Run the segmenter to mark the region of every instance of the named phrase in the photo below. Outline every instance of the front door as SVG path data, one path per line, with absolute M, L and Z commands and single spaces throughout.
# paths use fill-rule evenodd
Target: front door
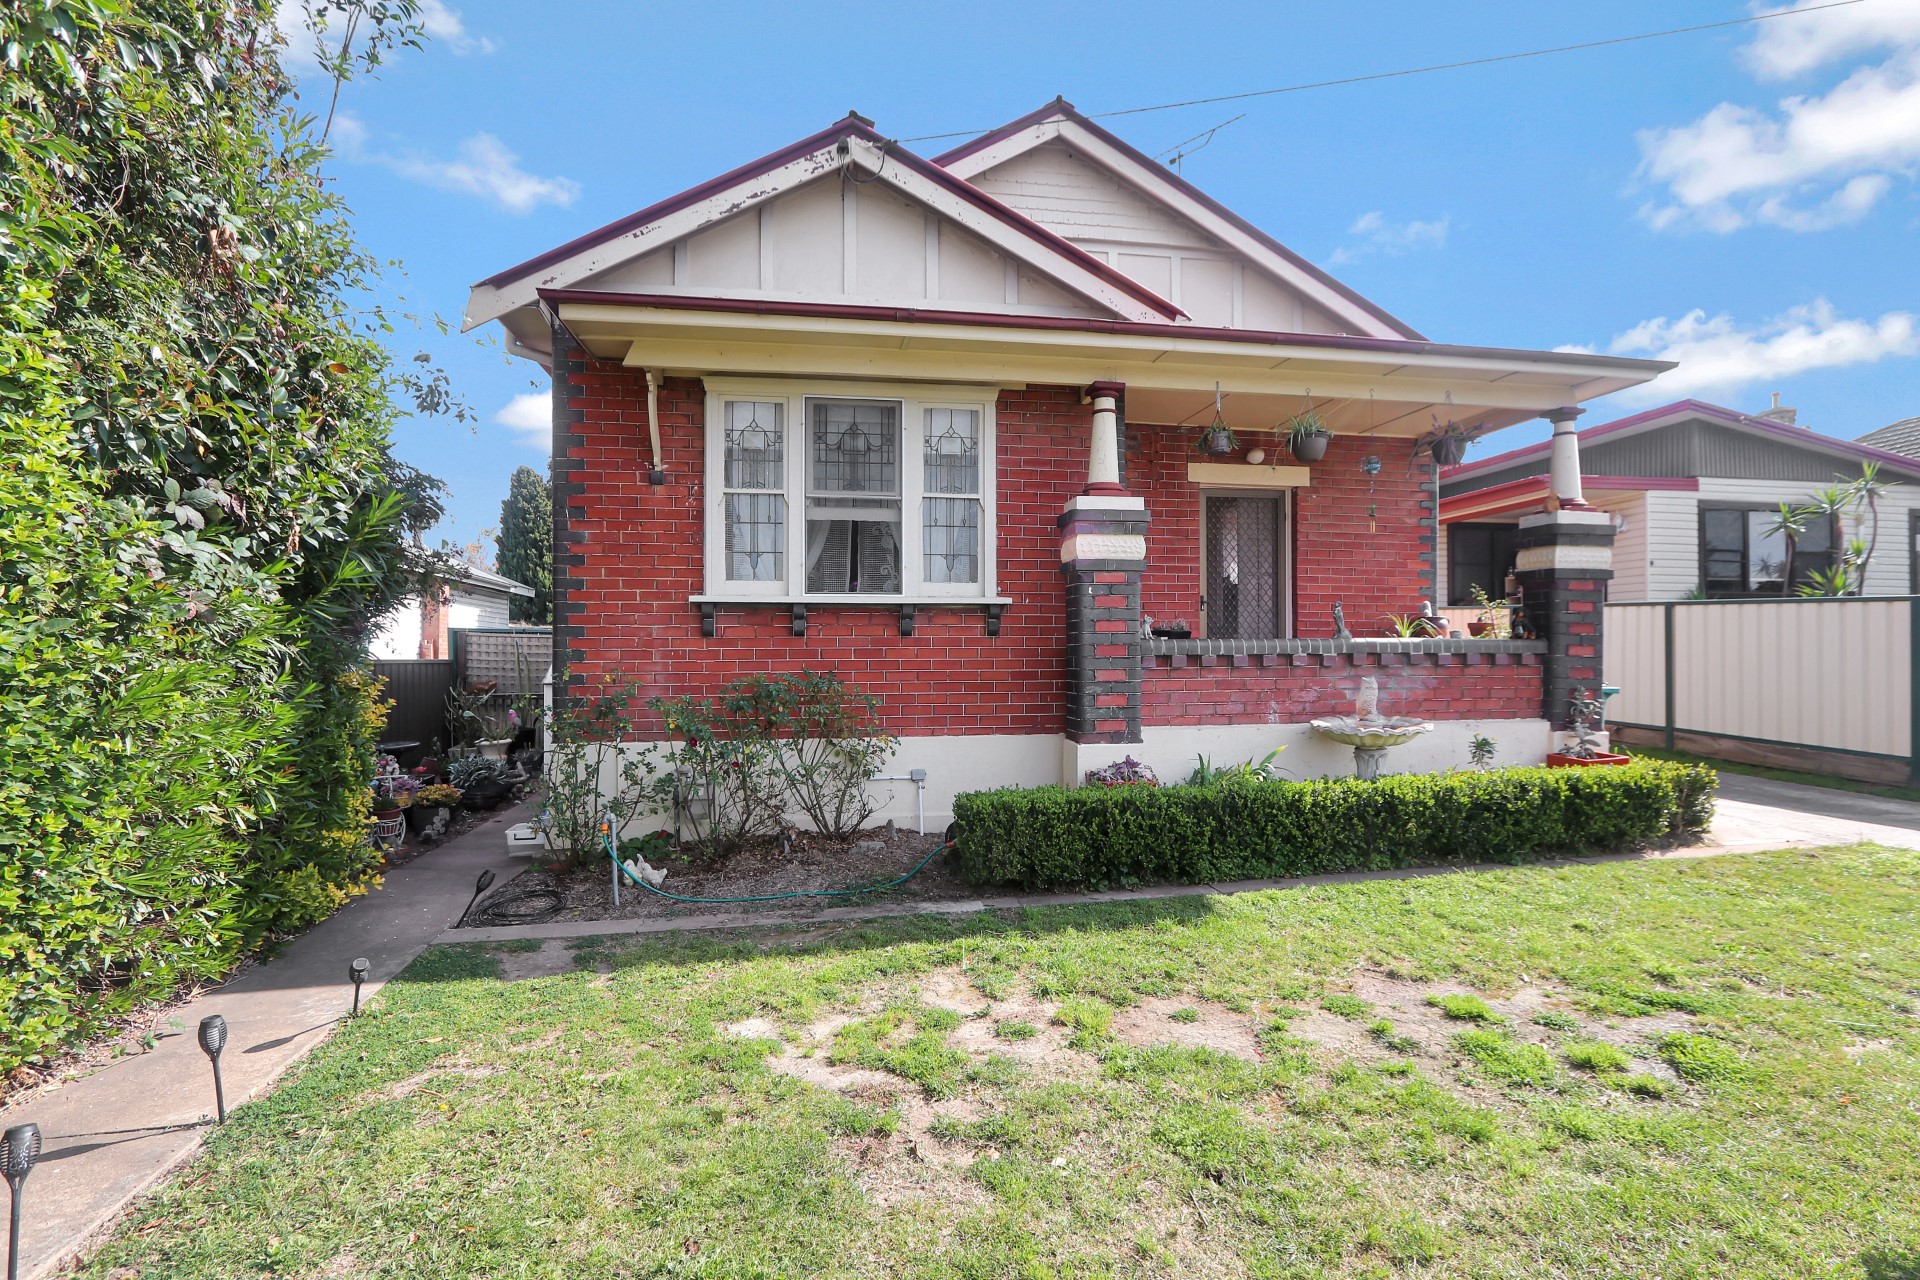
M 1286 615 L 1284 585 L 1284 496 L 1279 494 L 1241 495 L 1209 495 L 1204 498 L 1205 588 L 1202 610 L 1207 638 L 1259 640 L 1284 638 Z

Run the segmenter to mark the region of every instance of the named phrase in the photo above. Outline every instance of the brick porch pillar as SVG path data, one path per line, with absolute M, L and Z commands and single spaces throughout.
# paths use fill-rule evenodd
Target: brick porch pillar
M 1112 383 L 1096 383 L 1087 390 L 1092 406 L 1088 485 L 1060 516 L 1062 573 L 1066 581 L 1067 683 L 1065 734 L 1069 744 L 1138 743 L 1141 739 L 1141 586 L 1148 518 L 1143 499 L 1129 495 L 1118 480 L 1118 400 L 1124 388 Z M 1080 782 L 1077 752 L 1069 747 L 1068 785 Z
M 1515 575 L 1521 586 L 1527 622 L 1548 645 L 1543 674 L 1543 715 L 1557 734 L 1570 728 L 1570 701 L 1576 689 L 1591 690 L 1597 697 L 1602 678 L 1604 585 L 1612 578 L 1611 555 L 1615 534 L 1610 514 L 1594 510 L 1563 509 L 1521 518 L 1519 524 Z

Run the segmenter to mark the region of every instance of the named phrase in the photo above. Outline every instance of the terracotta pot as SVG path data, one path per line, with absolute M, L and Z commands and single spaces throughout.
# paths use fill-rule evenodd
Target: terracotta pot
M 1290 439 L 1289 444 L 1290 449 L 1297 460 L 1305 464 L 1313 464 L 1322 460 L 1332 437 L 1330 433 L 1322 432 L 1314 432 L 1298 438 Z
M 1632 757 L 1624 755 L 1603 754 L 1590 758 L 1579 758 L 1555 752 L 1547 754 L 1547 767 L 1563 768 L 1631 764 Z
M 1467 623 L 1470 636 L 1478 638 L 1487 636 L 1493 629 L 1493 623 L 1485 621 L 1475 621 Z
M 371 815 L 374 821 L 389 822 L 402 816 L 406 810 L 399 808 L 389 808 L 384 810 L 376 809 Z

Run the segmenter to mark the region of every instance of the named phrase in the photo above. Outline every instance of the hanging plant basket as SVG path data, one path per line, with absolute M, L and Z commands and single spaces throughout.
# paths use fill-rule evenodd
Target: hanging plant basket
M 1467 437 L 1449 434 L 1432 439 L 1429 446 L 1431 455 L 1435 463 L 1443 467 L 1457 466 L 1464 458 L 1468 442 Z
M 1229 456 L 1237 450 L 1239 442 L 1235 433 L 1220 417 L 1216 417 L 1212 424 L 1202 431 L 1196 442 L 1197 447 L 1211 456 Z
M 1298 462 L 1309 465 L 1317 463 L 1323 459 L 1333 435 L 1323 424 L 1317 413 L 1310 409 L 1295 416 L 1282 425 L 1288 448 Z

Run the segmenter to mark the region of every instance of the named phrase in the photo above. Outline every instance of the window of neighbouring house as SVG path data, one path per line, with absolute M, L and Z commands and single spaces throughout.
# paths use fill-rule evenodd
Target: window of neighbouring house
M 1778 509 L 1704 508 L 1700 512 L 1701 581 L 1705 596 L 1718 597 L 1788 594 L 1783 583 L 1789 566 L 1786 534 L 1777 529 Z M 1795 587 L 1807 581 L 1812 573 L 1833 568 L 1836 544 L 1832 519 L 1813 519 L 1794 543 L 1791 570 Z
M 897 396 L 816 393 L 819 389 L 772 382 L 710 379 L 707 589 L 712 596 L 767 600 L 822 600 L 987 598 L 992 588 L 992 401 L 985 389 L 919 389 Z
M 1910 528 L 1909 544 L 1910 593 L 1920 596 L 1920 511 L 1911 511 L 1909 515 Z
M 1456 606 L 1475 604 L 1475 587 L 1481 588 L 1489 599 L 1499 600 L 1506 595 L 1506 580 L 1516 562 L 1517 524 L 1462 522 L 1448 526 L 1448 604 Z

